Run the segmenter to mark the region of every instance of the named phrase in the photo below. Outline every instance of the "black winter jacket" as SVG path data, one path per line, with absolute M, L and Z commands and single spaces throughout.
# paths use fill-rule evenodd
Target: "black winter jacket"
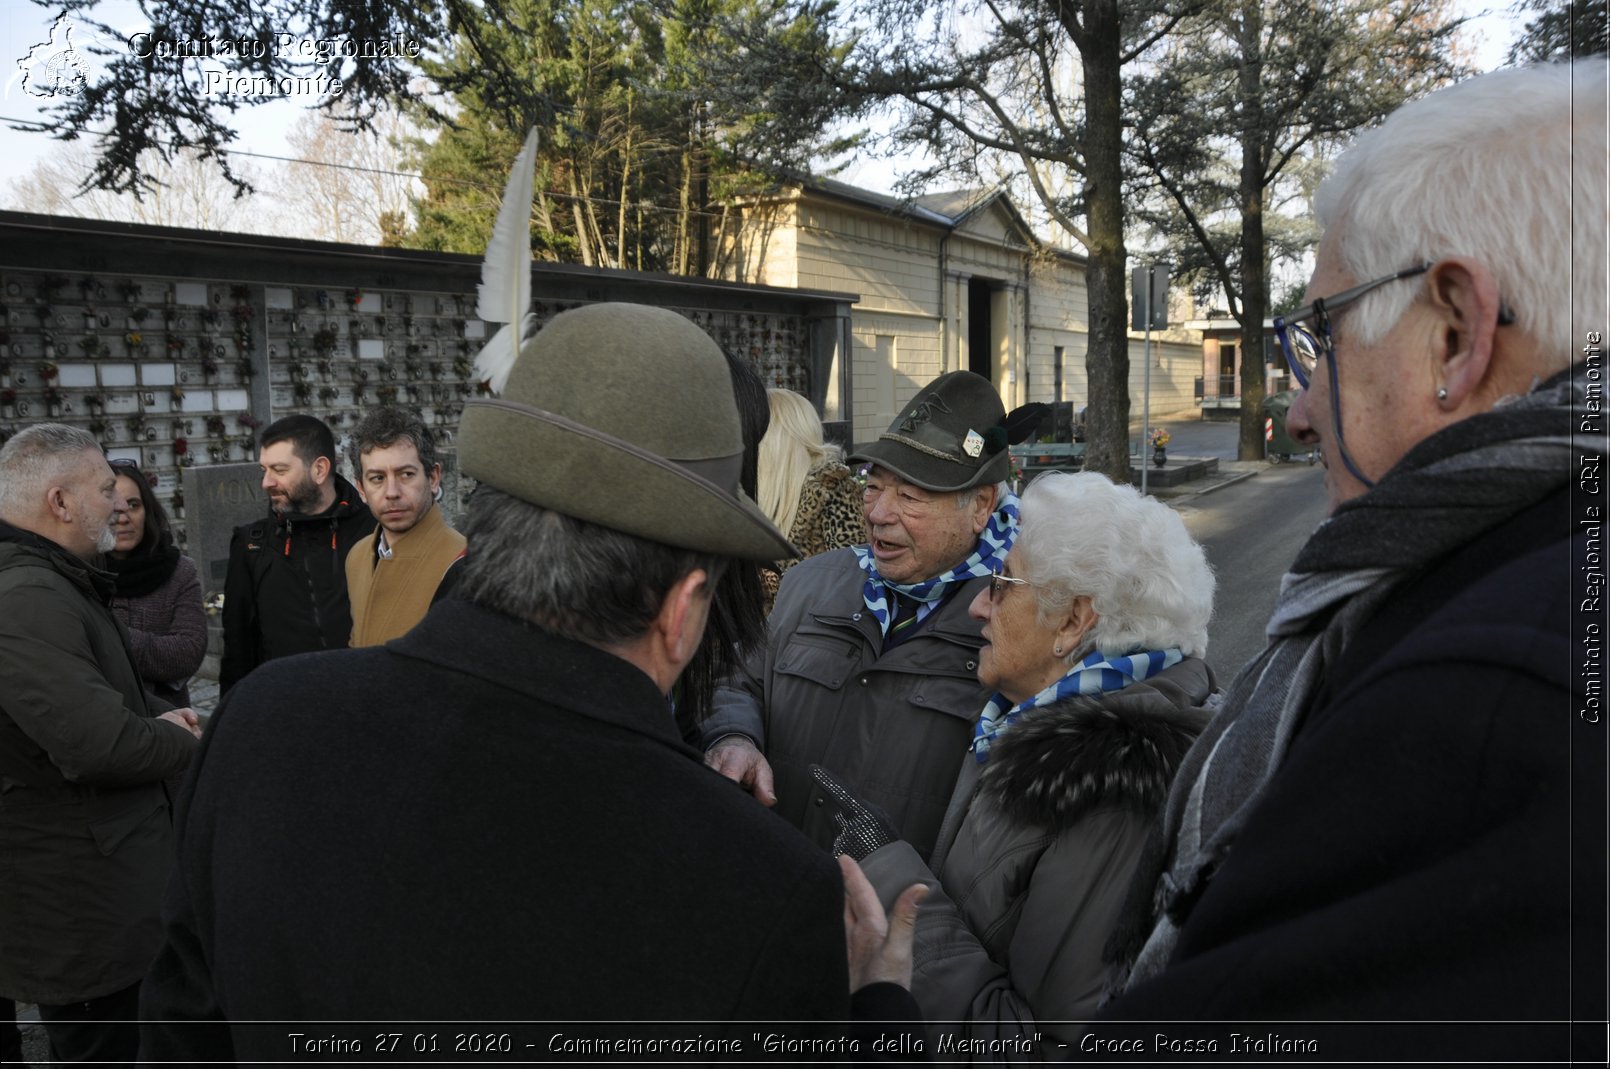
M 343 565 L 348 551 L 375 528 L 375 520 L 351 483 L 335 475 L 336 503 L 325 512 L 313 516 L 272 514 L 236 528 L 232 538 L 223 609 L 224 651 L 220 671 L 220 686 L 225 691 L 263 662 L 291 654 L 348 647 L 352 626 Z
M 143 1057 L 153 1063 L 283 1060 L 288 1027 L 255 1021 L 550 1020 L 699 1021 L 698 1034 L 748 1039 L 757 1026 L 721 1022 L 842 1019 L 851 1013 L 842 924 L 843 887 L 834 862 L 735 786 L 701 765 L 698 753 L 680 742 L 662 693 L 629 662 L 456 599 L 446 599 L 408 634 L 386 645 L 290 658 L 267 666 L 227 696 L 207 733 L 198 767 L 181 794 L 178 868 L 165 903 L 168 943 L 142 988 Z M 574 1059 L 542 1044 L 521 1057 Z
M 1471 542 L 1392 594 L 1349 647 L 1292 740 L 1288 758 L 1187 918 L 1168 968 L 1103 1009 L 1111 1020 L 1293 1021 L 1298 1020 L 1464 1022 L 1446 1026 L 1354 1028 L 1326 1054 L 1344 1060 L 1568 1061 L 1571 1017 L 1603 1012 L 1605 938 L 1605 735 L 1582 715 L 1590 699 L 1581 637 L 1602 624 L 1602 607 L 1573 595 L 1572 582 L 1602 584 L 1600 506 L 1583 492 L 1563 489 Z
M 99 998 L 138 983 L 160 946 L 159 903 L 172 863 L 172 826 L 165 780 L 184 771 L 197 745 L 186 729 L 151 716 L 157 708 L 144 695 L 124 631 L 107 607 L 112 579 L 43 537 L 0 522 L 0 998 L 57 1005 Z

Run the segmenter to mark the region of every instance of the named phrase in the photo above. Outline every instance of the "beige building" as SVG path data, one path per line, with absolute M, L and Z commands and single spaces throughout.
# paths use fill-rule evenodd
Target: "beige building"
M 853 415 L 852 439 L 859 443 L 876 437 L 922 385 L 948 370 L 971 369 L 995 382 L 1008 409 L 1030 401 L 1070 401 L 1076 410 L 1086 405 L 1088 321 L 1084 257 L 1053 248 L 1037 238 L 1003 191 L 957 191 L 903 201 L 825 179 L 786 187 L 775 196 L 739 206 L 721 247 L 724 277 L 735 281 L 858 294 L 851 311 L 849 373 L 840 361 L 825 388 L 824 416 L 831 421 Z M 1203 361 L 1201 336 L 1177 328 L 1153 335 L 1150 380 L 1152 416 L 1199 412 L 1194 392 Z M 1134 334 L 1130 345 L 1132 416 L 1138 427 L 1145 362 L 1143 335 Z

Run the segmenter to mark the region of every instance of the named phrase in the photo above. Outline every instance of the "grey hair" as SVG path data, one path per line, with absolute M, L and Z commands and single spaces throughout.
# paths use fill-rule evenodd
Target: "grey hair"
M 1066 657 L 1070 666 L 1093 649 L 1109 656 L 1177 647 L 1189 657 L 1206 653 L 1215 580 L 1204 554 L 1174 510 L 1126 485 L 1118 487 L 1097 473 L 1045 473 L 1024 491 L 1021 527 L 1015 547 L 1022 552 L 1013 565 L 1035 587 L 1042 625 L 1079 595 L 1088 595 L 1099 618 L 1082 647 Z
M 361 480 L 363 471 L 362 454 L 378 449 L 388 448 L 404 440 L 414 446 L 426 476 L 434 469 L 437 463 L 437 456 L 434 436 L 421 417 L 405 409 L 388 406 L 375 409 L 364 416 L 351 432 L 350 456 L 355 479 Z
M 31 515 L 39 509 L 43 495 L 52 483 L 81 460 L 86 450 L 101 454 L 101 445 L 84 429 L 57 423 L 40 423 L 23 429 L 0 447 L 0 516 L 22 518 Z
M 967 509 L 982 492 L 989 488 L 991 484 L 979 484 L 956 492 L 956 507 L 959 511 Z M 1009 485 L 1005 480 L 992 484 L 995 492 L 994 507 L 998 509 L 1005 497 L 1010 491 Z
M 1539 344 L 1542 359 L 1557 370 L 1568 365 L 1591 331 L 1603 331 L 1607 315 L 1606 66 L 1598 56 L 1592 61 L 1500 70 L 1477 76 L 1403 106 L 1346 151 L 1315 197 L 1315 211 L 1328 234 L 1335 233 L 1337 262 L 1357 284 L 1428 261 L 1463 255 L 1480 261 L 1496 279 L 1500 297 L 1514 313 L 1517 326 Z M 1350 331 L 1361 345 L 1377 344 L 1424 291 L 1424 285 L 1396 284 L 1376 290 L 1347 312 Z
M 526 502 L 482 483 L 471 495 L 466 517 L 467 552 L 458 589 L 464 597 L 480 606 L 527 621 L 558 636 L 596 644 L 615 644 L 645 633 L 673 585 L 697 568 L 706 571 L 712 590 L 727 562 L 726 558 L 668 546 L 581 520 Z

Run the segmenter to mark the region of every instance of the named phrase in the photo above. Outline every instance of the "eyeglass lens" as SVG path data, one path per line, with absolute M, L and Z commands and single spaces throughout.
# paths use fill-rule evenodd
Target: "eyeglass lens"
M 1305 327 L 1297 324 L 1290 324 L 1285 327 L 1283 348 L 1291 369 L 1303 388 L 1307 388 L 1320 356 L 1320 343 L 1316 336 Z

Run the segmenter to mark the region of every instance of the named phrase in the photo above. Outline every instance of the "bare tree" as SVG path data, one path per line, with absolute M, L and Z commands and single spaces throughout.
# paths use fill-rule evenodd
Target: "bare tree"
M 405 168 L 404 139 L 418 135 L 415 127 L 394 111 L 375 116 L 370 130 L 358 131 L 343 125 L 339 118 L 321 111 L 307 111 L 285 137 L 293 156 L 265 182 L 281 210 L 282 232 L 313 239 L 371 245 L 386 244 L 386 238 L 410 218 L 410 195 L 416 179 Z
M 152 182 L 143 198 L 96 188 L 81 189 L 96 165 L 94 150 L 86 139 L 61 143 L 41 158 L 29 174 L 11 182 L 9 201 L 15 209 L 48 214 L 212 230 L 253 229 L 253 220 L 261 220 L 259 197 L 238 197 L 236 188 L 215 164 L 193 152 L 179 151 L 168 162 L 154 155 L 140 165 Z M 258 169 L 247 163 L 237 163 L 235 173 L 252 181 L 260 180 Z

